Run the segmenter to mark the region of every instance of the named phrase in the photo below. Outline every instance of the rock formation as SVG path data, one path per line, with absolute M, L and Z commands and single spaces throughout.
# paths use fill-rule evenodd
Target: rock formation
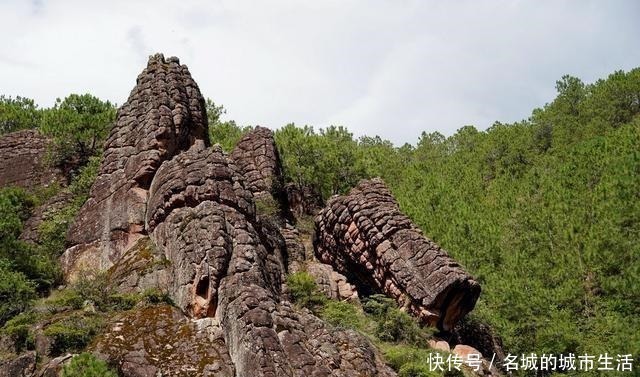
M 105 144 L 98 176 L 90 192 L 90 198 L 81 209 L 68 233 L 68 243 L 74 246 L 67 251 L 65 258 L 68 266 L 75 266 L 77 260 L 90 264 L 84 267 L 102 270 L 107 269 L 133 244 L 145 234 L 145 206 L 150 185 L 156 172 L 162 163 L 190 147 L 197 142 L 208 143 L 206 114 L 204 100 L 186 66 L 180 64 L 177 58 L 166 59 L 160 54 L 150 58 L 147 68 L 138 76 L 137 82 L 128 99 L 118 111 L 116 122 Z
M 406 215 L 402 214 L 397 203 L 381 179 L 360 182 L 348 195 L 332 198 L 316 218 L 315 252 L 320 260 L 333 266 L 362 287 L 370 286 L 389 295 L 424 323 L 434 325 L 445 331 L 450 331 L 460 318 L 472 310 L 480 293 L 480 286 L 442 249 L 425 237 Z
M 221 328 L 216 319 L 208 318 L 192 322 L 177 309 L 167 305 L 161 305 L 127 313 L 115 319 L 108 330 L 97 338 L 89 350 L 105 359 L 116 362 L 120 367 L 121 373 L 126 376 L 182 376 L 231 377 L 235 376 L 234 368 L 229 356 Z
M 306 310 L 297 309 L 290 304 L 286 295 L 287 243 L 281 232 L 283 208 L 281 165 L 271 130 L 258 127 L 243 138 L 229 157 L 218 147 L 208 147 L 206 118 L 202 98 L 187 69 L 174 58 L 166 59 L 158 55 L 151 58 L 127 101 L 119 111 L 116 124 L 107 141 L 98 177 L 91 190 L 91 197 L 81 210 L 69 232 L 68 239 L 73 246 L 62 257 L 67 276 L 84 268 L 108 271 L 110 277 L 123 291 L 140 290 L 155 282 L 161 290 L 166 291 L 179 309 L 148 315 L 160 319 L 160 323 L 148 326 L 150 334 L 126 326 L 126 322 L 143 324 L 146 316 L 119 320 L 125 325 L 117 326 L 96 342 L 95 351 L 114 364 L 127 377 L 145 376 L 174 370 L 160 361 L 167 355 L 179 359 L 183 369 L 201 375 L 228 376 L 394 376 L 394 372 L 382 362 L 376 350 L 366 338 L 353 331 L 334 329 Z M 171 352 L 156 348 L 162 333 L 184 331 L 185 340 L 168 342 Z M 188 350 L 200 343 L 210 347 L 214 355 L 202 354 L 188 358 Z M 278 210 L 268 215 L 257 213 L 256 202 L 274 206 Z M 183 315 L 207 328 L 184 326 Z M 146 264 L 154 265 L 143 271 L 133 272 Z
M 147 214 L 148 228 L 152 237 L 171 262 L 173 281 L 169 291 L 178 306 L 193 318 L 214 317 L 220 319 L 231 359 L 239 376 L 348 375 L 392 375 L 391 371 L 382 363 L 369 343 L 359 335 L 346 331 L 335 331 L 308 312 L 299 312 L 283 299 L 282 289 L 285 272 L 284 251 L 268 240 L 271 236 L 256 217 L 252 194 L 239 168 L 218 148 L 206 148 L 198 144 L 161 166 L 151 186 Z
M 260 199 L 268 195 L 273 195 L 275 200 L 280 200 L 284 190 L 280 160 L 272 131 L 263 127 L 255 127 L 254 129 L 243 136 L 231 153 L 231 157 L 239 167 L 245 179 L 247 189 L 251 191 L 255 197 Z
M 48 167 L 45 162 L 47 152 L 48 140 L 36 130 L 23 130 L 3 135 L 0 139 L 0 187 L 9 186 L 19 186 L 27 189 L 39 186 L 47 186 L 55 182 L 63 183 L 64 179 L 63 174 L 59 169 Z
M 186 67 L 176 59 L 152 56 L 125 104 L 119 109 L 116 121 L 105 144 L 99 172 L 88 198 L 67 233 L 69 247 L 60 260 L 67 282 L 85 270 L 106 272 L 106 281 L 120 293 L 139 292 L 154 289 L 167 294 L 175 305 L 142 305 L 112 317 L 107 330 L 96 338 L 88 349 L 117 368 L 124 377 L 165 375 L 184 376 L 292 377 L 297 376 L 395 376 L 366 337 L 354 331 L 335 328 L 308 311 L 290 304 L 285 274 L 304 270 L 314 277 L 319 288 L 331 299 L 358 301 L 356 286 L 386 293 L 427 324 L 449 331 L 474 306 L 481 289 L 443 250 L 426 238 L 399 209 L 397 204 L 381 180 L 363 181 L 346 196 L 333 198 L 316 218 L 316 238 L 311 245 L 312 221 L 297 223 L 290 210 L 302 216 L 318 209 L 322 200 L 307 190 L 283 185 L 282 166 L 272 131 L 258 126 L 244 136 L 229 156 L 218 146 L 210 147 L 204 99 Z M 41 169 L 47 140 L 34 131 L 22 131 L 0 138 L 0 185 L 45 185 L 57 180 L 58 173 Z M 46 375 L 55 375 L 69 355 L 47 362 L 49 343 L 38 323 L 35 350 L 0 364 L 0 373 L 35 375 L 38 361 L 44 361 Z M 21 239 L 37 243 L 37 228 L 48 213 L 40 207 L 27 222 Z M 63 206 L 71 197 L 67 192 L 45 203 L 53 209 Z M 314 249 L 319 260 L 314 260 L 310 249 Z

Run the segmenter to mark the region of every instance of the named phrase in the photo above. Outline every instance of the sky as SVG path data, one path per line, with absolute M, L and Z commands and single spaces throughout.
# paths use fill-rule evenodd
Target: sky
M 89 93 L 119 104 L 125 102 L 149 56 L 157 52 L 178 57 L 189 69 L 204 95 L 227 109 L 226 119 L 234 119 L 240 125 L 261 125 L 274 129 L 290 123 L 320 127 L 343 124 L 356 135 L 378 135 L 397 144 L 416 142 L 422 132 L 438 131 L 448 136 L 467 124 L 484 130 L 496 121 L 509 123 L 528 118 L 534 108 L 543 106 L 555 97 L 555 82 L 567 73 L 590 83 L 620 69 L 627 71 L 640 65 L 640 22 L 640 2 L 634 0 L 450 1 L 407 0 L 273 0 L 269 1 L 221 0 L 144 1 L 0 0 L 0 94 L 33 98 L 43 108 L 72 93 Z

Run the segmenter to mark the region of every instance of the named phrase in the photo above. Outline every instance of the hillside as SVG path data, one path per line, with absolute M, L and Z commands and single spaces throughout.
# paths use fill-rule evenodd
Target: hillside
M 567 75 L 557 82 L 558 97 L 516 124 L 497 123 L 484 132 L 467 125 L 451 136 L 423 133 L 415 145 L 396 146 L 378 137 L 354 137 L 344 126 L 316 129 L 289 124 L 275 131 L 223 121 L 224 108 L 204 99 L 194 79 L 178 59 L 154 55 L 139 77 L 128 101 L 119 108 L 90 95 L 72 95 L 43 110 L 28 99 L 1 97 L 0 109 L 0 219 L 0 375 L 59 375 L 87 363 L 103 375 L 142 376 L 168 375 L 251 376 L 379 376 L 504 375 L 506 354 L 602 355 L 640 355 L 640 69 L 617 73 L 589 85 Z M 634 371 L 558 370 L 555 375 L 631 375 L 638 372 L 636 359 Z M 457 371 L 430 370 L 434 356 L 461 361 Z M 518 370 L 515 375 L 552 375 L 551 371 Z M 468 354 L 482 354 L 476 369 Z

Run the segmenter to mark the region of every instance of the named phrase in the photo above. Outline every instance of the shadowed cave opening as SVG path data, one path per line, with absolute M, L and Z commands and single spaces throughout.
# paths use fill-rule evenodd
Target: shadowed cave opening
M 203 276 L 197 284 L 195 294 L 200 297 L 206 301 L 209 297 L 209 277 L 207 276 Z

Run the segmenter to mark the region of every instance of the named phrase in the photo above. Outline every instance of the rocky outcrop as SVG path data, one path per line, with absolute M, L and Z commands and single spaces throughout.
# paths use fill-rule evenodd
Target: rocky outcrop
M 123 315 L 113 320 L 105 333 L 100 335 L 93 343 L 89 350 L 116 366 L 123 377 L 171 376 L 235 377 L 234 368 L 229 356 L 220 324 L 214 318 L 207 318 L 197 321 L 191 321 L 176 308 L 166 305 L 160 305 L 140 309 Z
M 59 169 L 50 167 L 45 162 L 49 142 L 47 138 L 42 135 L 36 130 L 23 130 L 7 134 L 0 137 L 0 187 L 9 186 L 17 186 L 29 189 L 40 186 L 47 186 L 56 182 L 63 183 L 64 179 L 63 173 Z
M 277 201 L 281 198 L 284 191 L 280 160 L 273 133 L 270 129 L 258 126 L 243 136 L 231 153 L 231 157 L 235 162 L 244 176 L 247 188 L 253 193 L 256 198 L 262 198 L 271 194 Z
M 306 270 L 313 278 L 319 290 L 325 294 L 328 298 L 341 301 L 346 300 L 358 300 L 358 293 L 356 287 L 348 282 L 345 276 L 335 271 L 332 266 L 314 261 L 309 261 L 306 265 Z
M 218 148 L 206 148 L 202 145 L 196 145 L 188 151 L 163 164 L 157 173 L 151 186 L 147 216 L 147 222 L 152 238 L 169 259 L 174 279 L 169 292 L 179 307 L 193 318 L 216 318 L 220 321 L 230 356 L 238 376 L 291 376 L 298 375 L 343 376 L 353 375 L 378 376 L 393 375 L 392 371 L 381 361 L 371 344 L 364 338 L 352 331 L 337 331 L 310 313 L 297 311 L 284 298 L 282 290 L 285 272 L 285 252 L 280 243 L 271 241 L 278 229 L 264 226 L 256 215 L 253 197 L 240 168 Z
M 185 65 L 180 65 L 178 58 L 166 58 L 159 54 L 150 58 L 147 68 L 138 76 L 137 82 L 128 99 L 118 111 L 117 119 L 105 144 L 98 177 L 91 189 L 89 200 L 85 203 L 69 230 L 67 237 L 70 248 L 66 259 L 88 262 L 86 268 L 105 270 L 121 257 L 122 253 L 145 234 L 145 213 L 148 190 L 157 170 L 163 162 L 184 151 L 197 142 L 208 144 L 206 113 L 204 99 Z
M 316 218 L 316 254 L 320 261 L 330 264 L 362 287 L 369 286 L 390 296 L 424 323 L 434 325 L 443 330 L 451 330 L 456 323 L 473 308 L 480 293 L 480 286 L 443 250 L 424 236 L 406 215 L 402 214 L 397 203 L 381 179 L 360 182 L 348 195 L 332 198 Z
M 161 166 L 151 187 L 147 216 L 148 227 L 153 238 L 171 263 L 173 280 L 170 292 L 177 305 L 192 316 L 198 318 L 215 315 L 220 280 L 227 274 L 234 245 L 246 241 L 248 235 L 238 238 L 235 233 L 242 230 L 234 228 L 233 220 L 242 220 L 239 226 L 246 227 L 245 222 L 255 216 L 252 195 L 244 186 L 244 182 L 238 169 L 220 148 L 206 148 L 202 145 L 197 145 Z
M 23 377 L 31 377 L 35 371 L 36 367 L 36 351 L 29 351 L 15 358 L 11 359 L 4 360 L 0 359 L 0 376 Z

